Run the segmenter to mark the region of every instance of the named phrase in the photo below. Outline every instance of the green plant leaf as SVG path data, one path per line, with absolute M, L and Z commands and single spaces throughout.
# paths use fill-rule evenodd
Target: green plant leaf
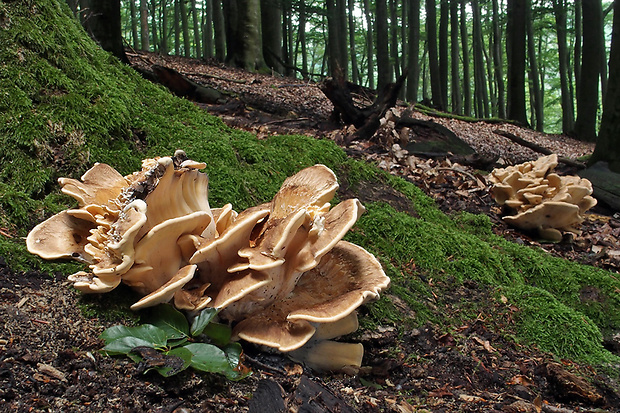
M 204 329 L 203 333 L 210 337 L 216 345 L 220 346 L 224 346 L 229 343 L 232 335 L 232 332 L 230 327 L 226 325 L 218 323 L 209 323 Z
M 168 339 L 171 340 L 187 338 L 189 334 L 189 324 L 184 314 L 177 310 L 171 304 L 162 304 L 153 308 L 149 319 L 150 323 L 158 327 L 164 331 Z
M 196 369 L 201 371 L 219 373 L 230 370 L 230 365 L 226 355 L 223 350 L 214 345 L 203 343 L 192 343 L 182 347 L 188 350 L 192 353 L 191 366 Z
M 120 325 L 111 327 L 103 332 L 100 337 L 107 345 L 124 338 L 132 338 L 139 339 L 148 344 L 138 344 L 141 346 L 145 346 L 155 348 L 160 348 L 165 347 L 168 338 L 165 331 L 158 327 L 150 324 L 146 324 L 134 327 L 129 327 Z
M 219 311 L 215 308 L 206 308 L 199 313 L 194 319 L 190 330 L 191 336 L 195 337 L 203 333 L 204 330 L 215 317 Z
M 235 342 L 236 343 L 231 343 L 224 347 L 224 351 L 228 360 L 229 365 L 229 369 L 222 372 L 228 379 L 237 381 L 243 379 L 251 374 L 251 370 L 248 369 L 240 364 L 241 362 L 242 347 L 239 343 Z
M 122 337 L 112 341 L 108 344 L 102 349 L 105 352 L 109 355 L 128 355 L 134 348 L 143 346 L 150 347 L 151 343 L 143 339 L 135 337 L 130 336 L 126 337 Z

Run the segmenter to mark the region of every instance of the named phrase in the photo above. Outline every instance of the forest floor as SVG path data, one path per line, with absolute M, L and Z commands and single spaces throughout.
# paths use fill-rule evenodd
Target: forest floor
M 554 413 L 620 411 L 620 384 L 613 378 L 572 361 L 555 359 L 546 353 L 505 340 L 489 324 L 493 308 L 449 334 L 430 324 L 401 333 L 389 325 L 357 336 L 366 348 L 363 368 L 355 375 L 313 373 L 281 356 L 265 353 L 244 344 L 247 365 L 254 373 L 240 382 L 230 382 L 219 376 L 207 376 L 189 370 L 166 380 L 153 371 L 143 375 L 141 367 L 127 359 L 104 357 L 98 335 L 113 322 L 84 314 L 84 305 L 105 307 L 105 301 L 97 297 L 85 298 L 69 287 L 65 274 L 57 274 L 55 279 L 40 273 L 14 274 L 0 261 L 0 411 L 194 412 L 281 411 L 327 412 L 549 412 Z M 493 203 L 482 167 L 459 156 L 426 157 L 404 153 L 380 136 L 368 142 L 355 142 L 345 150 L 352 156 L 362 158 L 415 183 L 437 202 L 444 212 L 465 211 L 490 216 L 495 232 L 517 243 L 543 248 L 551 254 L 618 272 L 620 265 L 620 214 L 601 205 L 594 208 L 583 224 L 581 236 L 555 244 L 542 244 L 534 237 L 509 227 L 501 220 L 501 209 Z M 195 81 L 241 97 L 242 105 L 200 105 L 232 126 L 250 130 L 260 137 L 276 133 L 300 133 L 338 141 L 349 129 L 330 120 L 331 104 L 314 83 L 282 77 L 259 75 L 199 61 L 146 54 L 130 55 L 132 63 L 146 67 L 156 64 L 174 68 Z M 474 148 L 481 158 L 492 159 L 486 166 L 510 164 L 538 158 L 537 154 L 492 132 L 500 128 L 572 159 L 592 152 L 593 146 L 561 136 L 546 135 L 513 125 L 437 118 L 413 111 L 412 116 L 443 124 Z M 453 290 L 453 301 L 486 299 L 492 292 L 488 287 L 471 282 Z M 390 200 L 380 188 L 361 188 L 360 198 L 365 202 L 374 200 L 406 205 L 407 201 L 395 194 Z M 620 355 L 620 336 L 605 343 L 610 350 Z M 576 169 L 562 166 L 560 173 L 574 173 Z M 448 306 L 447 315 L 460 310 Z

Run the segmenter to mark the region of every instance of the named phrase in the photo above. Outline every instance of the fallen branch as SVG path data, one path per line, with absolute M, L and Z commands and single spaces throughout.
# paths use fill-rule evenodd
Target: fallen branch
M 518 144 L 526 147 L 544 155 L 550 155 L 554 153 L 549 149 L 528 141 L 509 132 L 502 130 L 496 129 L 492 133 L 505 137 Z M 558 156 L 558 162 L 581 169 L 585 169 L 586 165 L 581 162 L 573 160 L 569 158 Z

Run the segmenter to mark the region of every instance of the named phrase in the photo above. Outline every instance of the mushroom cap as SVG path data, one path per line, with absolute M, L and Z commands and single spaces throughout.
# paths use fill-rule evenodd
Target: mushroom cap
M 40 223 L 31 230 L 26 239 L 26 244 L 29 252 L 38 255 L 44 259 L 48 259 L 71 258 L 89 262 L 92 260 L 92 256 L 86 252 L 84 248 L 88 242 L 87 239 L 95 225 L 91 220 L 83 219 L 83 214 L 72 214 L 70 210 L 61 212 Z
M 576 222 L 580 222 L 579 206 L 563 202 L 548 201 L 543 203 L 520 214 L 512 216 L 505 216 L 503 219 L 507 222 L 519 228 L 530 230 L 541 228 L 552 228 L 561 229 L 570 226 Z
M 91 273 L 81 271 L 69 276 L 68 280 L 74 283 L 73 286 L 80 291 L 84 293 L 103 293 L 111 291 L 119 285 L 121 281 L 121 277 L 115 276 L 104 276 L 98 277 Z
M 332 371 L 339 371 L 350 366 L 360 368 L 362 363 L 364 351 L 364 346 L 360 343 L 351 343 L 339 342 L 328 340 L 323 340 L 310 344 L 292 352 L 290 357 L 305 364 L 312 369 L 319 372 Z
M 312 323 L 333 323 L 348 316 L 363 303 L 371 299 L 377 298 L 380 291 L 389 286 L 389 279 L 385 274 L 376 258 L 361 247 L 341 240 L 330 252 L 325 255 L 317 267 L 303 274 L 288 298 L 274 302 L 263 310 L 249 314 L 235 326 L 233 333 L 244 340 L 277 348 L 281 351 L 295 350 L 305 344 L 314 334 L 316 329 Z
M 142 298 L 142 299 L 132 305 L 130 309 L 136 310 L 157 305 L 162 303 L 166 303 L 172 299 L 177 291 L 181 290 L 194 276 L 197 266 L 193 265 L 186 265 L 178 270 L 176 274 L 168 281 L 156 290 Z
M 62 186 L 61 191 L 66 194 L 71 196 L 77 200 L 80 207 L 91 204 L 105 204 L 110 200 L 117 198 L 128 184 L 127 180 L 113 168 L 106 164 L 97 163 L 81 177 L 81 181 L 70 178 L 59 178 L 57 182 Z

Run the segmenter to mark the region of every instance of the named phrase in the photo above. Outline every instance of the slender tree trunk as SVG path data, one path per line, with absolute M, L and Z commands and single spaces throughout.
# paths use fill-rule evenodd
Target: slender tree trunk
M 215 59 L 221 62 L 224 62 L 226 57 L 226 32 L 224 20 L 223 11 L 221 0 L 211 0 L 213 5 L 213 12 L 212 16 L 213 20 L 214 45 L 215 49 Z
M 472 0 L 473 36 L 474 80 L 474 103 L 476 116 L 481 117 L 489 117 L 488 94 L 485 71 L 484 54 L 483 50 L 484 46 L 484 41 L 482 33 L 480 10 L 478 0 Z
M 376 88 L 381 89 L 386 85 L 392 81 L 391 74 L 391 70 L 388 45 L 389 41 L 387 17 L 388 14 L 387 9 L 386 0 L 377 0 L 376 3 L 375 30 L 377 38 L 377 44 L 376 42 L 377 52 L 376 56 L 377 60 L 378 83 Z
M 138 20 L 136 16 L 136 11 L 135 0 L 129 0 L 130 10 L 131 29 L 132 37 L 132 42 L 134 50 L 139 50 L 140 48 L 139 44 L 138 29 Z
M 439 72 L 441 100 L 443 103 L 443 110 L 447 110 L 448 102 L 448 73 L 449 63 L 448 54 L 449 56 L 448 48 L 448 22 L 449 9 L 448 0 L 440 0 L 439 36 L 438 42 L 439 46 Z
M 174 31 L 175 51 L 175 55 L 180 56 L 180 37 L 181 33 L 180 28 L 180 7 L 179 2 L 182 0 L 174 0 Z
M 306 36 L 306 32 L 305 28 L 306 24 L 306 19 L 305 0 L 299 0 L 299 26 L 298 31 L 299 39 L 301 50 L 303 78 L 306 79 L 308 78 L 308 66 Z
M 227 53 L 226 62 L 249 71 L 253 71 L 266 67 L 262 54 L 262 50 L 260 38 L 260 0 L 230 0 L 223 3 L 224 7 L 225 21 L 227 25 L 227 31 L 226 35 L 227 45 Z
M 349 38 L 349 53 L 351 64 L 351 72 L 352 74 L 351 79 L 354 84 L 360 84 L 356 47 L 356 42 L 355 38 L 356 30 L 354 18 L 355 4 L 354 0 L 348 0 L 348 16 Z
M 348 53 L 349 47 L 348 49 L 347 6 L 347 0 L 336 0 L 337 20 L 339 28 L 339 34 L 337 37 L 339 44 L 340 55 L 339 56 L 340 60 L 340 64 L 344 71 L 345 76 L 349 79 L 348 72 L 348 61 L 349 63 Z
M 393 68 L 394 78 L 400 77 L 400 68 L 399 64 L 400 62 L 399 58 L 400 54 L 399 51 L 398 26 L 397 9 L 396 0 L 389 0 L 389 4 L 390 22 L 389 26 L 390 36 L 390 51 L 392 66 Z
M 364 9 L 366 21 L 367 34 L 366 37 L 366 46 L 368 59 L 367 60 L 367 68 L 368 86 L 371 90 L 375 88 L 374 67 L 374 44 L 373 23 L 372 14 L 370 8 L 370 4 L 369 0 L 364 0 Z
M 161 40 L 160 53 L 166 55 L 169 53 L 168 36 L 169 35 L 168 28 L 168 0 L 161 0 Z
M 526 4 L 525 0 L 508 0 L 507 5 L 507 31 L 508 35 L 507 42 L 508 70 L 508 103 L 507 114 L 508 118 L 522 123 L 527 124 L 526 102 L 525 95 L 525 71 L 526 49 L 526 24 L 525 20 L 526 12 Z
M 599 24 L 602 18 L 602 5 L 600 0 L 582 0 L 583 36 L 583 46 L 580 80 L 577 97 L 577 118 L 575 124 L 575 138 L 586 141 L 596 141 L 596 127 L 597 121 L 599 80 L 601 72 L 600 64 L 601 60 L 602 46 L 600 42 L 602 28 Z
M 122 38 L 121 29 L 121 23 L 120 0 L 90 0 L 85 9 L 86 16 L 85 17 L 85 27 L 91 37 L 105 50 L 111 53 L 123 62 L 129 64 L 129 60 L 125 54 Z
M 469 59 L 470 61 L 468 38 L 466 5 L 468 0 L 461 0 L 460 5 L 461 10 L 460 23 L 461 47 L 462 53 L 463 75 L 463 87 L 464 103 L 463 112 L 465 116 L 470 116 L 472 112 L 472 102 L 471 83 L 470 66 Z
M 450 0 L 449 8 L 450 14 L 450 32 L 451 54 L 451 99 L 452 111 L 457 114 L 462 114 L 462 100 L 460 86 L 459 43 L 458 34 L 459 36 L 459 27 L 458 12 L 459 2 L 456 0 Z
M 574 106 L 570 91 L 569 65 L 569 57 L 567 43 L 567 30 L 566 7 L 565 0 L 553 0 L 553 5 L 558 46 L 559 71 L 561 88 L 562 126 L 563 133 L 568 134 L 572 132 L 574 127 Z
M 179 6 L 179 11 L 181 19 L 183 37 L 184 57 L 191 57 L 191 39 L 189 34 L 188 13 L 186 3 L 187 0 L 180 0 Z
M 148 13 L 147 0 L 140 0 L 140 15 L 141 37 L 141 50 L 146 51 L 150 51 L 149 36 Z
M 581 82 L 581 74 L 582 40 L 583 42 L 582 35 L 582 0 L 575 0 L 574 9 L 574 27 L 575 37 L 573 65 L 574 69 L 574 76 L 575 78 L 574 83 L 575 87 L 575 91 L 574 95 L 578 97 L 579 91 L 579 86 Z
M 416 102 L 418 99 L 418 93 L 420 72 L 419 59 L 420 29 L 420 0 L 408 0 L 408 36 L 408 66 L 409 72 L 407 82 L 407 88 L 406 97 L 409 102 Z
M 620 8 L 618 1 L 614 1 L 614 13 L 609 68 L 609 74 L 608 87 L 603 106 L 603 110 L 599 133 L 594 152 L 590 160 L 590 164 L 600 161 L 607 161 L 611 170 L 620 173 Z
M 153 50 L 154 52 L 158 52 L 160 50 L 158 49 L 159 43 L 157 24 L 158 20 L 156 17 L 157 15 L 156 5 L 154 1 L 150 2 L 151 8 L 151 15 L 153 16 L 151 20 L 151 29 L 153 41 L 152 40 Z
M 542 91 L 540 85 L 540 80 L 538 66 L 538 61 L 536 51 L 532 18 L 531 4 L 531 0 L 526 0 L 526 20 L 527 42 L 528 57 L 530 65 L 529 69 L 529 73 L 532 91 L 531 96 L 533 111 L 535 115 L 535 129 L 542 132 L 544 129 L 544 118 L 542 96 Z
M 213 27 L 213 0 L 205 0 L 205 9 L 203 9 L 203 54 L 205 59 L 211 58 L 214 56 Z
M 279 73 L 284 73 L 284 69 L 281 63 L 283 60 L 283 51 L 287 50 L 283 45 L 283 32 L 286 33 L 281 23 L 283 20 L 281 2 L 278 0 L 261 0 L 262 43 L 262 45 L 265 61 L 268 67 Z
M 436 4 L 435 0 L 426 0 L 426 31 L 428 48 L 430 77 L 431 87 L 432 102 L 435 107 L 440 110 L 445 110 L 445 104 L 442 99 L 441 79 L 440 77 L 438 53 L 436 15 Z
M 493 53 L 494 75 L 497 93 L 497 116 L 503 119 L 506 118 L 505 90 L 503 68 L 503 57 L 501 41 L 502 37 L 499 16 L 499 11 L 498 0 L 492 0 L 492 10 L 493 18 L 492 22 L 493 38 Z
M 197 11 L 196 0 L 191 0 L 191 13 L 193 22 L 194 36 L 194 43 L 195 57 L 202 58 L 201 40 L 200 31 L 200 23 L 198 19 L 198 15 Z

